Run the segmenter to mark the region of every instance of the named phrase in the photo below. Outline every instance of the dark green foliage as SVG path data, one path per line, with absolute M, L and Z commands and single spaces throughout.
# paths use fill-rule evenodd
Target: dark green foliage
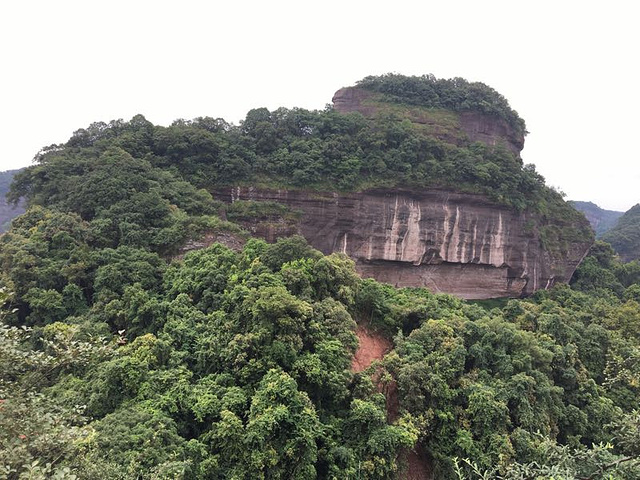
M 615 259 L 615 252 L 609 244 L 600 241 L 591 246 L 590 254 L 581 264 L 575 272 L 571 282 L 577 289 L 584 291 L 596 291 L 600 289 L 608 289 L 619 295 L 623 292 L 623 287 L 613 270 Z
M 602 236 L 602 240 L 608 242 L 620 256 L 624 261 L 628 262 L 640 259 L 640 204 L 637 204 L 621 216 L 615 226 Z
M 0 258 L 4 283 L 9 286 L 16 295 L 19 305 L 18 317 L 32 323 L 45 323 L 61 319 L 68 315 L 73 315 L 85 308 L 84 303 L 89 294 L 95 263 L 89 244 L 91 237 L 89 225 L 75 214 L 59 213 L 37 207 L 31 209 L 24 215 L 15 220 L 12 230 L 0 238 Z
M 350 360 L 357 346 L 356 325 L 349 312 L 359 282 L 350 259 L 337 255 L 325 257 L 309 247 L 300 236 L 271 245 L 251 240 L 241 254 L 218 244 L 191 254 L 168 267 L 156 253 L 126 246 L 91 251 L 92 264 L 89 289 L 93 295 L 79 295 L 78 285 L 67 283 L 61 291 L 32 288 L 16 302 L 24 302 L 32 324 L 51 324 L 37 333 L 43 340 L 57 331 L 86 335 L 100 325 L 108 324 L 113 332 L 109 355 L 76 369 L 71 363 L 32 380 L 53 401 L 82 406 L 87 417 L 79 418 L 79 433 L 66 423 L 57 435 L 92 435 L 76 459 L 66 454 L 55 460 L 79 475 L 95 475 L 98 464 L 109 478 L 211 478 L 274 479 L 339 478 L 342 471 L 359 472 L 362 478 L 388 478 L 395 471 L 398 448 L 411 446 L 417 438 L 410 418 L 391 426 L 386 423 L 385 398 L 373 391 L 356 393 Z M 34 224 L 26 238 L 10 233 L 10 242 L 27 241 L 40 231 L 46 232 L 58 215 L 35 209 L 19 225 Z M 28 369 L 10 370 L 11 358 L 0 357 L 7 365 L 3 373 L 13 382 L 27 374 Z M 35 269 L 32 274 L 37 285 L 45 273 Z M 76 215 L 70 226 L 87 226 Z M 34 453 L 32 458 L 49 459 L 44 453 Z M 39 348 L 42 339 L 24 349 Z M 21 274 L 10 267 L 9 273 L 19 278 Z M 74 318 L 64 309 L 72 305 Z M 61 443 L 70 453 L 78 450 Z M 76 324 L 52 323 L 62 319 Z M 17 311 L 17 322 L 24 315 Z
M 270 112 L 264 108 L 250 111 L 240 127 L 209 119 L 176 122 L 170 127 L 155 127 L 138 115 L 129 122 L 115 121 L 108 124 L 96 124 L 78 132 L 65 144 L 44 149 L 38 157 L 39 164 L 18 175 L 10 197 L 14 201 L 21 195 L 28 195 L 33 203 L 54 204 L 77 211 L 85 218 L 123 216 L 123 208 L 131 213 L 126 220 L 127 224 L 164 228 L 167 220 L 166 207 L 154 194 L 192 214 L 204 213 L 203 206 L 185 205 L 186 198 L 198 195 L 175 195 L 172 190 L 186 191 L 183 183 L 171 178 L 167 170 L 178 173 L 198 187 L 245 184 L 275 187 L 358 190 L 375 187 L 446 187 L 485 194 L 496 201 L 519 209 L 532 208 L 545 214 L 544 204 L 565 204 L 544 186 L 544 180 L 531 165 L 523 167 L 521 160 L 505 149 L 477 143 L 456 145 L 446 143 L 416 128 L 409 122 L 391 114 L 375 120 L 366 120 L 358 114 L 344 115 L 331 110 L 315 111 L 280 109 Z M 477 87 L 456 78 L 449 86 L 463 96 Z M 153 214 L 143 219 L 134 216 L 144 206 L 154 205 Z M 130 243 L 142 240 L 127 237 L 133 229 L 122 232 Z M 484 85 L 490 97 L 499 95 Z M 489 105 L 485 99 L 472 104 Z
M 630 288 L 627 299 L 633 298 L 634 285 L 640 284 L 640 261 L 634 261 L 623 263 L 617 260 L 616 253 L 611 245 L 602 241 L 598 241 L 591 248 L 589 254 L 574 273 L 571 283 L 575 288 L 586 292 L 607 291 L 614 293 L 619 297 L 623 296 L 625 290 Z
M 285 239 L 281 239 L 274 244 L 265 247 L 260 256 L 262 263 L 273 271 L 279 270 L 285 263 L 290 262 L 304 258 L 313 258 L 317 259 L 322 256 L 319 252 L 310 247 L 304 238 L 300 236 L 295 236 Z
M 586 447 L 611 440 L 607 425 L 618 420 L 621 410 L 629 411 L 636 406 L 638 377 L 637 362 L 626 363 L 621 359 L 637 349 L 639 334 L 628 329 L 640 324 L 637 302 L 620 304 L 563 288 L 540 296 L 533 301 L 510 301 L 501 313 L 497 308 L 472 321 L 478 313 L 460 307 L 430 314 L 410 335 L 396 337 L 396 350 L 386 358 L 386 366 L 397 380 L 400 402 L 418 421 L 422 440 L 433 457 L 438 478 L 455 478 L 452 458 L 471 458 L 481 469 L 491 469 L 504 475 L 515 467 L 513 461 L 527 462 L 540 461 L 533 453 L 534 433 L 580 450 L 575 455 L 588 455 Z M 596 472 L 603 465 L 621 458 L 607 453 L 603 461 L 580 466 L 582 472 Z
M 28 196 L 32 205 L 46 205 L 50 208 L 78 214 L 85 221 L 90 222 L 93 246 L 114 247 L 121 245 L 151 249 L 161 252 L 169 252 L 190 237 L 212 225 L 213 220 L 201 216 L 214 213 L 216 205 L 208 193 L 197 189 L 168 172 L 154 167 L 146 160 L 135 158 L 121 148 L 104 144 L 104 150 L 95 146 L 77 151 L 77 148 L 56 149 L 40 157 L 40 164 L 23 171 L 16 176 L 9 198 L 15 201 L 22 196 Z M 68 144 L 76 145 L 73 137 Z
M 108 478 L 280 478 L 394 478 L 398 449 L 412 447 L 417 439 L 430 455 L 437 478 L 456 478 L 454 457 L 473 459 L 478 469 L 494 469 L 494 474 L 512 475 L 534 462 L 542 469 L 541 451 L 592 459 L 578 470 L 587 474 L 607 462 L 616 462 L 636 447 L 632 409 L 640 395 L 640 306 L 635 297 L 638 274 L 633 264 L 621 265 L 606 244 L 596 244 L 584 267 L 599 270 L 592 274 L 580 273 L 576 285 L 591 295 L 564 287 L 537 294 L 529 301 L 513 300 L 491 310 L 421 289 L 397 289 L 356 277 L 351 260 L 339 255 L 324 257 L 296 237 L 271 245 L 252 239 L 240 254 L 218 244 L 193 253 L 168 267 L 155 253 L 129 247 L 90 251 L 90 274 L 84 276 L 89 295 L 63 274 L 47 287 L 33 287 L 14 299 L 16 322 L 26 316 L 34 325 L 49 324 L 34 331 L 33 342 L 6 343 L 2 355 L 4 377 L 15 393 L 5 408 L 33 408 L 37 415 L 51 414 L 61 419 L 52 432 L 65 452 L 48 468 L 91 477 L 98 469 Z M 39 262 L 55 261 L 57 248 L 81 248 L 87 224 L 78 218 L 35 209 L 17 223 L 3 248 L 41 252 Z M 393 380 L 398 391 L 397 406 L 376 391 L 369 373 L 354 375 L 349 368 L 357 343 L 352 315 L 378 331 L 396 334 L 394 348 L 374 375 L 387 393 Z M 109 324 L 113 339 L 108 347 L 85 341 Z M 16 286 L 27 285 L 17 264 L 6 263 Z M 50 275 L 49 268 L 29 270 L 35 286 Z M 75 417 L 59 405 L 83 405 L 85 416 Z M 24 450 L 11 450 L 4 462 L 22 468 L 15 460 Z M 29 450 L 31 458 L 47 461 L 49 450 Z M 56 225 L 70 236 L 66 242 L 53 241 Z M 614 437 L 609 425 L 625 418 Z M 614 441 L 614 450 L 589 446 Z M 620 472 L 630 471 L 632 459 L 620 464 Z M 395 409 L 395 422 L 388 423 L 388 408 Z M 88 440 L 81 452 L 76 448 L 78 438 Z M 9 424 L 23 432 L 26 428 L 12 420 Z M 33 354 L 16 357 L 16 349 Z M 36 406 L 29 391 L 41 398 Z
M 121 408 L 115 413 L 108 414 L 100 421 L 95 423 L 96 433 L 96 447 L 102 456 L 119 465 L 124 471 L 132 473 L 143 472 L 161 471 L 167 468 L 170 462 L 176 462 L 183 463 L 178 471 L 183 474 L 185 468 L 184 439 L 178 434 L 175 422 L 170 418 L 158 412 L 146 411 L 139 407 Z
M 26 478 L 57 478 L 70 480 L 74 478 L 69 467 L 81 453 L 83 445 L 91 436 L 92 428 L 86 425 L 83 406 L 66 403 L 60 399 L 44 394 L 41 390 L 56 383 L 64 374 L 80 374 L 110 356 L 112 348 L 98 340 L 84 341 L 79 338 L 79 328 L 60 323 L 50 325 L 39 333 L 40 348 L 34 350 L 32 337 L 35 332 L 28 328 L 7 327 L 4 323 L 5 310 L 0 312 L 0 446 L 0 477 L 9 479 Z M 0 288 L 0 306 L 12 299 L 4 288 Z

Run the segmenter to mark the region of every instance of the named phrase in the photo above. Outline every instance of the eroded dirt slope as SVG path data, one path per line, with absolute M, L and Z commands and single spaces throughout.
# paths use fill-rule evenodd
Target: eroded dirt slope
M 380 335 L 370 331 L 366 327 L 358 326 L 356 334 L 359 340 L 359 347 L 354 356 L 352 362 L 352 371 L 358 373 L 366 369 L 376 360 L 380 360 L 392 349 L 392 345 L 390 341 Z
M 352 371 L 356 373 L 361 372 L 367 368 L 376 360 L 382 360 L 385 355 L 392 350 L 393 346 L 389 340 L 359 324 L 356 332 L 359 342 L 359 347 L 352 360 Z M 414 450 L 400 452 L 400 462 L 403 467 L 398 475 L 398 480 L 432 480 L 431 466 L 426 452 L 418 445 Z M 392 381 L 387 385 L 378 384 L 379 390 L 385 394 L 387 402 L 387 419 L 390 424 L 397 419 L 399 406 L 396 383 Z

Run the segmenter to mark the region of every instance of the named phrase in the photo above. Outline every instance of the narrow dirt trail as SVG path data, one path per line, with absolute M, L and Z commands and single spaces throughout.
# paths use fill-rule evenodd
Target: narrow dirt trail
M 359 340 L 359 346 L 352 360 L 351 370 L 355 373 L 361 372 L 367 368 L 376 360 L 382 360 L 385 355 L 392 350 L 393 344 L 387 339 L 369 330 L 363 326 L 359 325 L 356 330 L 356 334 Z M 398 480 L 432 480 L 431 466 L 426 453 L 422 447 L 418 446 L 414 450 L 402 451 L 399 456 L 401 462 L 406 465 L 406 469 L 399 473 Z M 397 419 L 399 414 L 399 403 L 396 382 L 392 381 L 386 387 L 377 381 L 378 390 L 386 395 L 387 403 L 387 420 L 390 424 Z

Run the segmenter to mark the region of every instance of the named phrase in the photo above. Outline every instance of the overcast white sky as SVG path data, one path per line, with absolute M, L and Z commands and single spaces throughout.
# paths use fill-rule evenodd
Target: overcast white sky
M 155 124 L 167 125 L 177 118 L 222 117 L 237 124 L 251 108 L 301 107 L 310 109 L 323 108 L 338 88 L 351 85 L 366 75 L 393 72 L 410 75 L 431 73 L 440 78 L 460 77 L 485 83 L 502 93 L 525 120 L 529 131 L 522 156 L 526 163 L 534 163 L 550 184 L 566 192 L 569 199 L 590 200 L 607 209 L 626 210 L 640 201 L 640 169 L 638 123 L 640 104 L 638 62 L 640 31 L 635 1 L 462 1 L 277 1 L 165 1 L 18 0 L 0 3 L 0 171 L 29 165 L 35 153 L 43 146 L 66 141 L 75 130 L 100 120 L 127 119 L 140 112 Z

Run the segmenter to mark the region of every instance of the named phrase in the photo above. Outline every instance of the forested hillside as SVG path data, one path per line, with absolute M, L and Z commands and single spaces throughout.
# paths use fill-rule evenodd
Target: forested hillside
M 58 478 L 209 478 L 394 478 L 404 467 L 397 462 L 398 451 L 422 444 L 438 478 L 455 478 L 465 458 L 503 478 L 529 478 L 525 472 L 561 472 L 560 478 L 602 478 L 599 468 L 619 479 L 638 478 L 639 430 L 637 406 L 640 372 L 640 264 L 618 265 L 607 245 L 599 245 L 578 272 L 574 288 L 562 287 L 491 310 L 422 289 L 397 289 L 355 276 L 351 262 L 340 255 L 323 257 L 297 238 L 270 245 L 252 239 L 239 254 L 219 245 L 193 253 L 171 266 L 150 250 L 131 247 L 92 249 L 86 223 L 72 215 L 36 210 L 24 217 L 3 240 L 2 255 L 5 288 L 17 292 L 5 307 L 6 326 L 2 328 L 2 412 L 0 430 L 4 446 L 1 460 L 9 479 L 28 474 L 38 479 L 57 471 Z M 378 369 L 352 374 L 349 361 L 357 347 L 356 322 L 393 339 L 393 348 Z M 390 382 L 397 382 L 398 414 L 388 423 L 389 396 L 384 397 Z M 25 271 L 25 260 L 35 267 Z
M 523 299 L 471 303 L 420 288 L 397 288 L 357 276 L 353 262 L 343 254 L 322 255 L 297 235 L 271 244 L 251 237 L 232 220 L 266 213 L 251 203 L 230 208 L 215 200 L 205 188 L 218 184 L 354 189 L 405 184 L 441 186 L 483 193 L 502 205 L 531 212 L 542 221 L 561 218 L 568 228 L 549 237 L 558 244 L 583 230 L 571 227 L 575 213 L 532 168 L 504 149 L 478 144 L 457 147 L 431 139 L 395 117 L 372 123 L 357 114 L 255 109 L 239 127 L 206 117 L 159 128 L 138 115 L 128 122 L 97 123 L 76 132 L 68 142 L 42 150 L 35 165 L 17 175 L 9 198 L 27 197 L 30 207 L 0 239 L 0 446 L 0 479 L 405 479 L 416 456 L 424 479 L 640 479 L 640 263 L 619 263 L 609 245 L 597 242 L 571 282 Z M 391 351 L 363 371 L 351 367 L 361 331 L 382 338 Z M 238 240 L 233 249 L 220 243 L 183 255 L 183 245 L 206 234 Z
M 623 260 L 628 261 L 634 260 L 640 258 L 640 204 L 637 204 L 621 216 L 615 226 L 603 235 L 602 239 L 610 243 Z
M 601 238 L 606 232 L 614 227 L 619 219 L 625 212 L 621 212 L 603 209 L 591 202 L 575 201 L 569 201 L 570 204 L 579 211 L 583 212 L 591 224 L 596 234 L 596 238 Z

